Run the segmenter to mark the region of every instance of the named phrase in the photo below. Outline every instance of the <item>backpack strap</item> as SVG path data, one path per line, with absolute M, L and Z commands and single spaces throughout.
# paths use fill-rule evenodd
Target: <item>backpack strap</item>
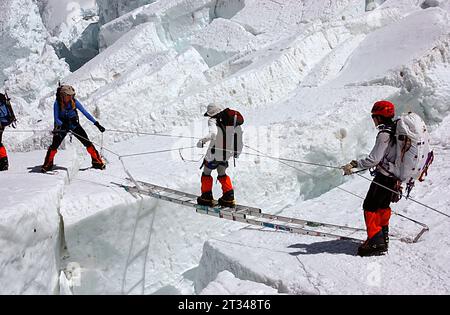
M 396 128 L 398 120 L 397 120 L 392 124 L 381 124 L 377 127 L 379 130 L 378 134 L 383 133 L 388 133 L 390 136 L 390 142 L 394 144 L 396 143 L 395 132 L 396 134 Z M 386 155 L 385 154 L 377 166 L 393 177 L 397 178 L 395 175 L 384 167 L 383 167 L 382 163 L 386 157 Z M 373 172 L 374 174 L 377 172 Z

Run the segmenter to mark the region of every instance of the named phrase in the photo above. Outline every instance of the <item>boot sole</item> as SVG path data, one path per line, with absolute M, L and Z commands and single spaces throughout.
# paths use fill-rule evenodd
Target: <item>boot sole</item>
M 387 254 L 387 251 L 383 252 L 379 252 L 373 253 L 364 254 L 358 253 L 358 256 L 363 257 L 368 257 L 379 256 L 383 256 Z
M 205 200 L 198 198 L 197 199 L 197 204 L 202 206 L 213 207 L 217 206 L 218 204 L 217 200 Z
M 218 205 L 222 207 L 233 208 L 237 207 L 236 206 L 236 203 L 227 203 L 219 202 Z
M 380 250 L 376 250 L 365 252 L 360 252 L 358 249 L 357 255 L 363 257 L 378 256 L 382 256 L 386 254 L 387 254 L 388 250 L 386 249 L 378 249 Z

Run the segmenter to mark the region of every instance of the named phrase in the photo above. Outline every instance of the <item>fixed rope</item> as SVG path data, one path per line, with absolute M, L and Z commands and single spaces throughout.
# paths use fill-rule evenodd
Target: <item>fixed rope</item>
M 406 197 L 400 192 L 395 191 L 379 183 L 372 181 L 372 179 L 366 177 L 358 173 L 367 170 L 360 170 L 353 173 L 371 182 L 400 196 L 401 197 L 416 203 L 442 215 L 450 218 L 450 215 L 449 215 L 434 208 L 418 201 L 410 197 Z M 333 169 L 337 169 L 341 170 L 341 167 L 333 166 L 317 163 L 308 162 L 291 159 L 280 158 L 264 154 L 259 154 L 245 153 L 243 152 L 242 154 L 268 158 L 281 161 L 286 161 L 301 164 L 310 165 L 328 168 Z M 245 146 L 249 149 L 251 147 Z M 230 149 L 225 151 L 231 151 Z
M 371 179 L 364 176 L 360 174 L 355 174 L 358 176 L 372 182 L 373 183 L 387 190 L 396 194 L 401 197 L 405 197 L 406 200 L 410 200 L 418 204 L 427 208 L 440 214 L 449 218 L 450 218 L 450 215 L 447 214 L 436 209 L 418 201 L 410 197 L 407 197 L 405 196 L 400 192 L 393 190 L 386 186 L 376 182 L 372 181 Z
M 418 240 L 425 232 L 429 231 L 429 227 L 425 224 L 413 219 L 406 216 L 395 211 L 392 211 L 394 214 L 421 226 L 423 228 L 419 234 L 415 237 L 413 241 L 414 243 L 418 241 Z M 296 167 L 285 162 L 281 161 L 282 164 L 308 175 L 314 178 L 318 178 L 317 177 L 306 172 Z M 364 198 L 350 191 L 345 189 L 338 186 L 336 188 L 354 196 L 360 199 L 364 200 Z M 248 148 L 263 155 L 264 155 L 262 152 L 256 149 L 246 146 Z
M 315 166 L 333 169 L 341 169 L 341 166 L 335 166 L 318 163 L 297 160 L 271 156 L 255 150 L 260 153 L 254 153 L 242 152 L 244 155 L 268 158 L 282 162 L 289 162 L 313 166 Z M 363 178 L 400 196 L 401 197 L 416 203 L 424 207 L 449 218 L 450 218 L 450 215 L 447 214 L 410 197 L 407 198 L 400 192 L 395 191 L 379 183 L 375 182 L 359 173 L 366 170 L 361 170 L 353 173 Z M 72 131 L 69 132 L 91 142 L 96 145 L 113 154 L 119 158 L 145 155 L 162 153 L 179 150 L 195 148 L 197 146 L 192 146 L 173 149 L 162 150 L 126 155 L 121 155 L 114 152 L 101 145 L 96 144 L 90 140 L 78 135 Z M 109 131 L 121 133 L 128 133 L 152 136 L 158 136 L 176 138 L 193 139 L 198 140 L 199 138 L 187 136 L 173 135 L 157 133 L 124 131 L 124 130 L 107 129 Z M 50 132 L 47 130 L 11 130 L 7 132 L 14 132 L 18 133 L 23 132 Z M 308 175 L 312 176 L 312 175 L 298 169 L 296 169 Z M 235 152 L 232 150 L 221 149 L 224 151 Z M 246 145 L 245 147 L 255 151 L 254 149 Z M 290 165 L 286 163 L 282 163 L 285 165 Z
M 112 129 L 108 129 L 108 132 L 120 133 L 124 133 L 140 135 L 156 136 L 161 137 L 177 138 L 186 139 L 200 140 L 202 138 L 199 138 L 188 136 L 174 135 L 158 133 L 154 133 L 135 131 L 137 132 L 131 131 L 120 130 Z

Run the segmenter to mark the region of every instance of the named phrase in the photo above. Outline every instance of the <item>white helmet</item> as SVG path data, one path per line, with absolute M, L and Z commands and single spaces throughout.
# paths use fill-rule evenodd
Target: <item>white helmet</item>
M 207 110 L 204 116 L 214 117 L 215 116 L 221 112 L 225 109 L 224 107 L 216 103 L 211 103 L 207 106 Z

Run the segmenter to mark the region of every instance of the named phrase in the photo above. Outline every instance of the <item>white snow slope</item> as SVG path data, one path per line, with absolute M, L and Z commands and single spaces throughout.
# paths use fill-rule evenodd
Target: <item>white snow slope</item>
M 228 171 L 234 183 L 237 202 L 280 215 L 364 228 L 361 204 L 370 183 L 369 175 L 343 177 L 341 170 L 296 163 L 283 163 L 254 153 L 337 167 L 371 151 L 377 132 L 370 118 L 370 108 L 375 100 L 388 99 L 397 104 L 397 114 L 412 110 L 423 117 L 431 129 L 435 158 L 426 181 L 415 186 L 411 198 L 450 216 L 450 171 L 447 167 L 450 160 L 450 26 L 448 1 L 394 0 L 380 1 L 226 0 L 96 1 L 102 27 L 99 36 L 101 53 L 72 74 L 64 60 L 59 60 L 48 41 L 74 39 L 84 26 L 76 23 L 61 26 L 67 16 L 50 19 L 52 12 L 61 12 L 66 2 L 44 1 L 38 6 L 33 0 L 7 1 L 0 2 L 0 38 L 7 43 L 8 51 L 0 50 L 0 67 L 19 120 L 17 130 L 8 128 L 2 137 L 9 154 L 10 171 L 0 173 L 0 294 L 450 294 L 450 219 L 409 199 L 392 205 L 396 212 L 426 224 L 430 229 L 414 244 L 402 242 L 401 238 L 413 239 L 422 227 L 396 214 L 390 224 L 392 238 L 387 256 L 364 258 L 356 256 L 357 243 L 270 230 L 197 214 L 193 209 L 142 196 L 129 194 L 120 184 L 130 185 L 126 171 L 138 180 L 197 194 L 200 190 L 200 165 L 204 151 L 195 147 L 197 140 L 208 132 L 203 110 L 212 100 L 243 112 L 245 152 Z M 82 116 L 82 125 L 108 161 L 106 171 L 89 170 L 90 159 L 78 140 L 67 141 L 56 156 L 57 171 L 54 175 L 36 173 L 51 139 L 53 94 L 58 80 L 74 85 L 79 99 L 108 130 L 102 135 Z M 79 1 L 88 10 L 95 10 L 94 1 Z M 220 184 L 214 183 L 214 196 L 220 197 Z

